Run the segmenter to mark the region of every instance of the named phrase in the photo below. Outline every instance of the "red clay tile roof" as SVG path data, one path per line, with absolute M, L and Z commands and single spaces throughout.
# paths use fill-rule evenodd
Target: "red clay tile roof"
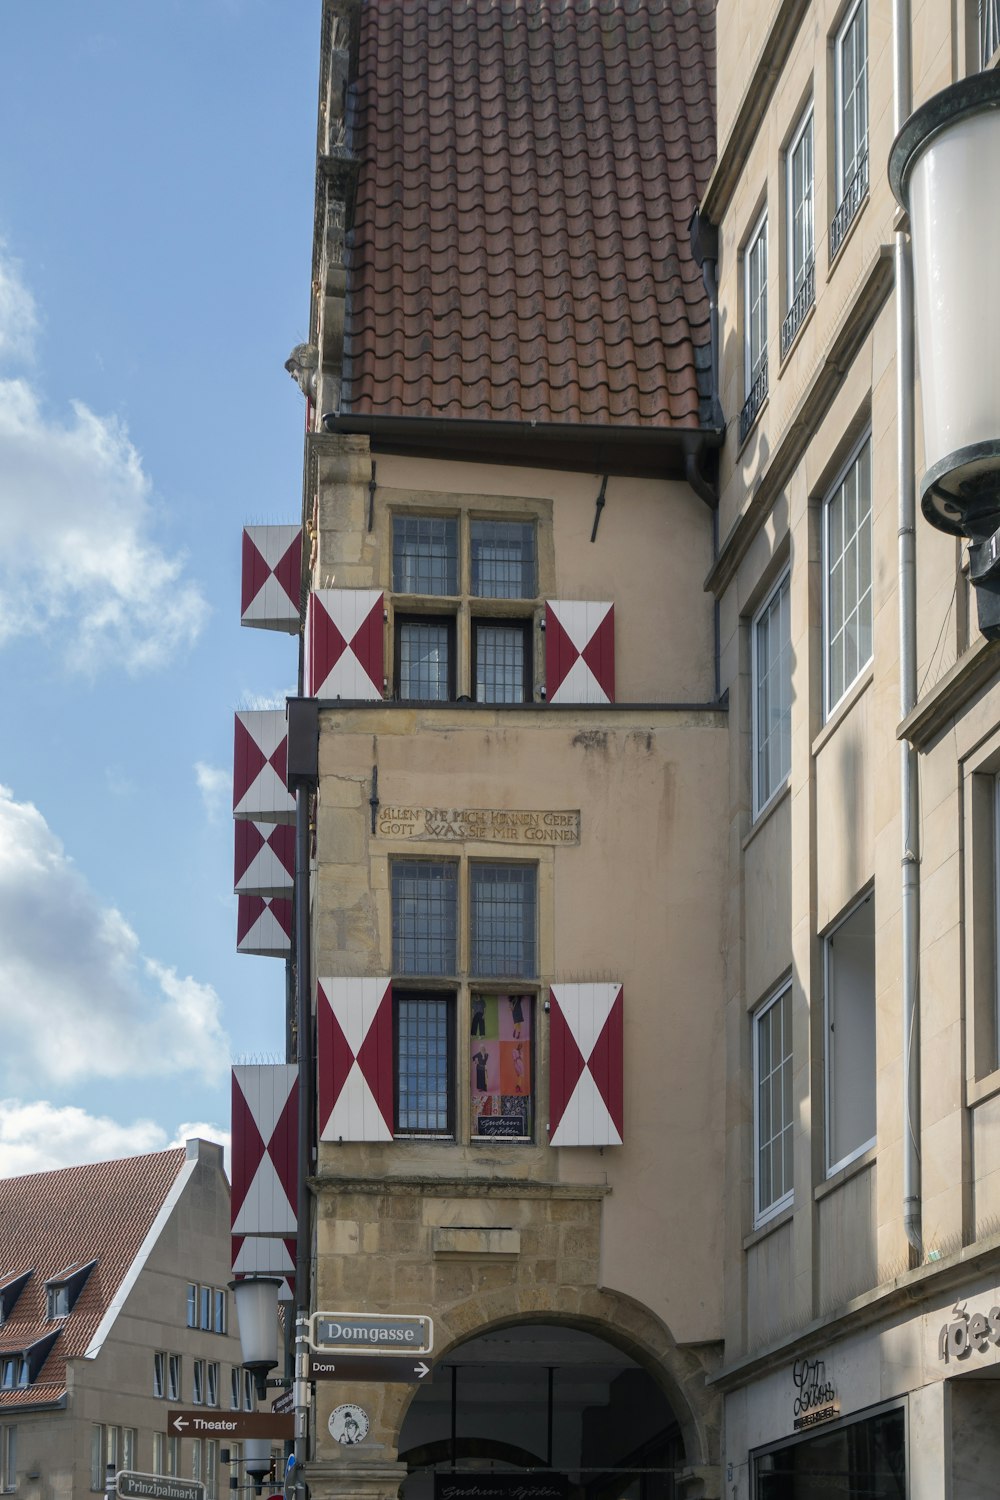
M 159 1153 L 0 1180 L 0 1284 L 21 1271 L 33 1270 L 0 1332 L 0 1363 L 5 1351 L 20 1351 L 57 1329 L 61 1329 L 35 1382 L 28 1388 L 0 1391 L 0 1410 L 56 1402 L 66 1391 L 66 1359 L 84 1354 L 186 1160 L 184 1147 Z M 70 1315 L 50 1322 L 47 1317 L 45 1282 L 73 1264 L 97 1259 Z
M 360 0 L 358 71 L 352 93 L 351 142 L 360 160 L 349 271 L 342 412 L 358 415 L 696 427 L 700 424 L 697 369 L 707 366 L 708 310 L 699 272 L 690 255 L 687 227 L 714 162 L 714 0 Z

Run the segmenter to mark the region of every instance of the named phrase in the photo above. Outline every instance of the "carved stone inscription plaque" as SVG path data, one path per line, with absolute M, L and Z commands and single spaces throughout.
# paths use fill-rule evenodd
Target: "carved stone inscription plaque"
M 580 810 L 509 810 L 464 808 L 441 809 L 382 806 L 377 815 L 377 833 L 382 836 L 417 840 L 470 841 L 528 844 L 580 844 Z

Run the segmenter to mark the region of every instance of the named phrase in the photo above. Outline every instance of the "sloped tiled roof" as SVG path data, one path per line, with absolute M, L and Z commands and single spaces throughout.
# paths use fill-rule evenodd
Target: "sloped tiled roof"
M 31 1387 L 0 1392 L 0 1410 L 56 1402 L 66 1390 L 66 1359 L 84 1355 L 184 1164 L 186 1155 L 184 1147 L 159 1153 L 0 1180 L 0 1282 L 29 1268 L 32 1272 L 0 1332 L 0 1361 L 5 1351 L 20 1351 L 59 1328 L 60 1332 Z M 57 1276 L 69 1266 L 97 1260 L 69 1316 L 48 1321 L 45 1280 Z
M 708 309 L 699 271 L 689 252 L 687 225 L 708 179 L 714 155 L 714 0 L 360 0 L 358 61 L 350 114 L 350 142 L 359 160 L 353 234 L 348 251 L 348 294 L 342 412 L 356 415 L 699 427 L 699 370 L 707 366 Z

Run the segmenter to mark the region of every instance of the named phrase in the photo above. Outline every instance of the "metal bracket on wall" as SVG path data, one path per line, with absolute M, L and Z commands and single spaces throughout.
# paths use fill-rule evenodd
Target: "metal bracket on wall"
M 373 836 L 376 832 L 377 816 L 380 804 L 378 793 L 378 769 L 377 765 L 373 765 L 372 772 L 372 777 L 371 794 L 369 799 L 369 803 L 371 811 L 371 833 Z

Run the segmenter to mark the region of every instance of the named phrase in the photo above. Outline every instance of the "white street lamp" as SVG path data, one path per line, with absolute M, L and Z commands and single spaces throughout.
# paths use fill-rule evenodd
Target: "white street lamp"
M 261 1493 L 263 1482 L 271 1468 L 271 1449 L 270 1440 L 266 1438 L 248 1438 L 244 1440 L 243 1453 L 244 1466 L 254 1484 L 257 1495 Z
M 259 1399 L 264 1399 L 267 1389 L 267 1373 L 278 1364 L 278 1298 L 281 1282 L 279 1278 L 255 1276 L 234 1281 L 229 1284 L 234 1296 L 239 1329 L 244 1368 L 253 1373 Z
M 892 146 L 889 159 L 889 182 L 898 201 L 909 212 L 913 259 L 916 330 L 922 393 L 926 470 L 920 487 L 923 515 L 938 529 L 970 539 L 970 573 L 979 598 L 980 627 L 987 636 L 1000 637 L 1000 368 L 1000 278 L 995 271 L 1000 244 L 1000 196 L 995 189 L 1000 166 L 1000 73 L 992 70 L 964 79 L 935 95 L 910 116 Z

